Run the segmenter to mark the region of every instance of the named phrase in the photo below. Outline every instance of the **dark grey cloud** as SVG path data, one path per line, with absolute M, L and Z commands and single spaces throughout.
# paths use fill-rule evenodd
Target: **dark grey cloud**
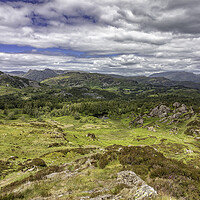
M 144 26 L 146 26 L 150 29 L 156 29 L 160 31 L 177 33 L 188 34 L 200 34 L 200 17 L 199 19 L 200 2 L 197 0 L 192 0 L 188 1 L 184 0 L 175 0 L 177 1 L 171 0 L 169 0 L 164 3 L 163 4 L 162 9 L 157 8 L 157 14 L 161 16 L 160 17 L 152 18 L 154 19 L 149 18 L 148 23 L 144 23 Z

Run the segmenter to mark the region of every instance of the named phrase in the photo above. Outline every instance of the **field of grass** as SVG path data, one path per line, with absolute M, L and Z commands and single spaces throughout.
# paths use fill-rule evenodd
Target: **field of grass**
M 41 120 L 26 118 L 26 120 L 20 118 L 16 120 L 8 120 L 2 119 L 0 125 L 0 130 L 1 140 L 0 138 L 1 176 L 0 186 L 4 192 L 6 187 L 21 181 L 30 180 L 31 175 L 36 178 L 38 171 L 48 169 L 57 166 L 62 166 L 73 174 L 74 169 L 84 167 L 79 163 L 78 165 L 76 160 L 83 160 L 99 153 L 104 153 L 106 148 L 111 145 L 134 146 L 149 146 L 162 153 L 165 157 L 179 161 L 196 168 L 200 168 L 199 157 L 199 144 L 195 138 L 184 134 L 189 122 L 194 120 L 199 117 L 196 115 L 188 120 L 182 121 L 177 124 L 166 125 L 166 123 L 159 122 L 157 118 L 146 118 L 143 127 L 131 127 L 129 124 L 131 118 L 124 116 L 121 120 L 103 119 L 90 116 L 81 116 L 80 120 L 75 120 L 73 116 L 68 116 L 45 118 Z M 38 182 L 32 180 L 30 185 L 20 186 L 16 186 L 16 190 L 24 198 L 15 196 L 12 199 L 29 199 L 39 196 L 45 197 L 54 195 L 55 199 L 60 195 L 60 199 L 75 199 L 86 196 L 90 197 L 101 194 L 111 194 L 115 193 L 118 187 L 113 180 L 116 175 L 123 167 L 116 159 L 108 164 L 105 168 L 89 168 L 81 169 L 79 173 L 66 179 L 62 177 L 62 173 L 57 173 L 53 179 L 42 180 Z M 158 127 L 153 131 L 148 130 L 146 126 Z M 33 159 L 40 159 L 39 164 Z M 46 167 L 40 162 L 45 161 Z M 108 190 L 104 191 L 105 185 Z M 91 134 L 95 137 L 90 138 Z M 171 131 L 176 128 L 175 132 Z M 96 192 L 89 192 L 94 190 Z
M 0 86 L 0 96 L 7 95 L 15 93 L 19 91 L 20 90 L 12 87 Z

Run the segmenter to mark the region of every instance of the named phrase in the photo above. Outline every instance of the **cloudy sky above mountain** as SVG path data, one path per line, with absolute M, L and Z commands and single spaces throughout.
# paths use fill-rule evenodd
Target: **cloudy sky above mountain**
M 200 0 L 105 0 L 0 0 L 0 71 L 16 70 L 41 69 L 49 68 L 53 69 L 80 70 L 94 72 L 119 74 L 124 75 L 148 75 L 155 72 L 178 70 L 200 73 Z

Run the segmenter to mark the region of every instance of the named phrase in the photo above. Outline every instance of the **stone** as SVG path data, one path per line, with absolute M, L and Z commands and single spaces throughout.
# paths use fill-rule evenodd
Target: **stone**
M 179 112 L 174 114 L 170 117 L 173 119 L 178 119 L 182 114 L 183 113 Z
M 139 125 L 143 125 L 144 121 L 142 118 L 138 120 L 137 123 Z
M 184 113 L 188 112 L 188 110 L 185 104 L 182 104 L 181 107 L 180 106 L 177 110 L 182 113 Z
M 180 107 L 181 104 L 179 102 L 175 102 L 173 105 L 173 107 L 177 108 Z
M 144 119 L 140 116 L 139 115 L 136 119 L 130 122 L 130 126 L 133 125 L 141 127 L 143 125 L 144 121 Z
M 118 176 L 117 180 L 119 184 L 125 184 L 128 188 L 123 189 L 120 194 L 115 197 L 119 196 L 123 199 L 136 200 L 143 200 L 149 198 L 155 198 L 153 197 L 157 196 L 157 192 L 151 187 L 132 171 L 122 171 L 117 174 Z
M 193 152 L 193 151 L 189 149 L 190 150 L 186 149 L 186 153 L 190 154 L 195 152 Z
M 9 156 L 11 157 L 7 160 L 15 160 L 19 157 L 17 156 Z
M 147 130 L 151 131 L 156 132 L 156 131 L 152 125 L 151 127 L 147 127 Z
M 94 198 L 90 198 L 90 200 L 102 200 L 113 199 L 113 196 L 109 194 L 107 194 L 105 195 L 99 196 Z
M 89 133 L 85 136 L 88 137 L 89 137 L 93 140 L 97 139 L 96 138 L 95 134 L 91 133 Z
M 163 118 L 168 116 L 168 113 L 170 113 L 170 108 L 164 105 L 162 105 L 155 107 L 149 114 L 149 116 L 154 117 L 156 117 Z

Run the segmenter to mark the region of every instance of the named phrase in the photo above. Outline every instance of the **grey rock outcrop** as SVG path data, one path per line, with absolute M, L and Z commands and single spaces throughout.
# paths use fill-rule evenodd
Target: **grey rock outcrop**
M 180 106 L 177 110 L 182 113 L 184 113 L 188 112 L 188 110 L 185 104 L 182 104 L 181 107 Z
M 139 115 L 136 119 L 130 122 L 130 126 L 135 125 L 135 126 L 139 126 L 139 127 L 143 126 L 144 120 L 142 117 L 142 116 Z
M 151 187 L 148 185 L 138 176 L 133 172 L 131 171 L 123 171 L 119 173 L 118 172 L 118 176 L 117 180 L 120 184 L 124 184 L 127 185 L 128 188 L 123 189 L 119 194 L 122 199 L 138 200 L 142 200 L 155 197 L 156 195 L 157 197 L 157 192 Z
M 132 171 L 122 171 L 117 174 L 117 183 L 120 184 L 124 185 L 123 189 L 117 195 L 113 195 L 107 194 L 102 195 L 92 198 L 88 197 L 84 197 L 80 198 L 83 200 L 85 199 L 98 200 L 109 200 L 107 199 L 118 200 L 124 199 L 133 200 L 144 200 L 151 199 L 157 196 L 157 192 L 151 187 Z
M 169 117 L 172 119 L 177 119 L 183 114 L 180 112 L 178 112 L 176 113 Z
M 150 118 L 151 117 L 157 117 L 162 118 L 168 116 L 168 113 L 170 113 L 170 108 L 164 105 L 161 105 L 156 107 L 149 113 Z
M 152 126 L 148 127 L 147 126 L 147 130 L 151 131 L 156 132 L 155 128 Z
M 173 105 L 173 107 L 177 108 L 180 107 L 181 104 L 179 102 L 175 102 Z
M 144 121 L 141 117 L 137 122 L 136 120 L 137 125 L 143 125 Z

